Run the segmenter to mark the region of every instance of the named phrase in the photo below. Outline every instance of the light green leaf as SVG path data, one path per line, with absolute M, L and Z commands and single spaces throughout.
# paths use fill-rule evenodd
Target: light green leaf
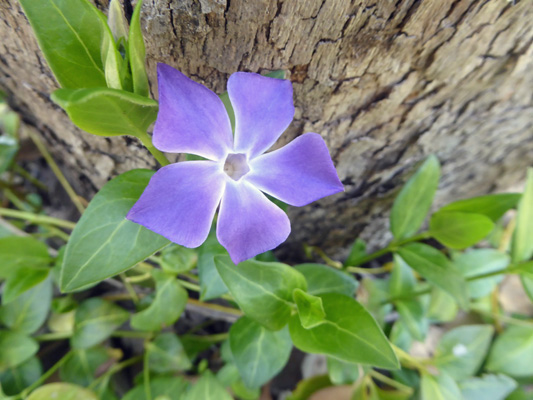
M 110 31 L 104 37 L 101 49 L 102 59 L 104 62 L 104 70 L 107 87 L 120 90 L 124 89 L 122 82 L 121 72 L 123 69 L 124 60 L 118 50 L 114 39 Z M 68 88 L 63 90 L 69 90 Z
M 15 367 L 7 369 L 6 371 L 0 374 L 0 383 L 2 391 L 9 396 L 13 396 L 21 392 L 36 381 L 42 374 L 42 367 L 41 363 L 37 357 L 32 357 L 23 363 Z
M 391 230 L 396 239 L 403 239 L 411 236 L 416 233 L 422 224 L 431 206 L 438 185 L 440 174 L 440 167 L 438 159 L 431 154 L 404 186 L 396 198 L 391 211 L 390 220 L 390 224 Z
M 289 325 L 290 333 L 295 346 L 302 351 L 325 354 L 347 362 L 367 364 L 386 369 L 395 369 L 399 367 L 397 359 L 388 341 L 376 322 L 368 312 L 358 302 L 351 298 L 340 294 L 324 294 L 320 295 L 326 315 L 324 323 L 311 329 L 305 329 L 301 324 L 298 315 L 291 316 Z
M 425 339 L 429 326 L 429 322 L 426 317 L 423 305 L 418 300 L 415 299 L 411 300 L 396 301 L 396 308 L 400 316 L 401 321 L 402 321 L 412 337 L 418 341 L 422 341 Z
M 440 209 L 439 212 L 459 212 L 481 214 L 486 216 L 496 223 L 508 210 L 516 206 L 521 196 L 520 194 L 514 193 L 503 193 L 501 194 L 494 194 L 477 197 L 456 201 L 445 206 Z
M 306 329 L 310 329 L 323 323 L 326 317 L 321 298 L 309 294 L 299 289 L 295 289 L 293 292 L 293 299 L 296 304 L 301 324 Z
M 61 380 L 67 382 L 86 387 L 90 385 L 95 379 L 97 370 L 111 358 L 105 347 L 98 346 L 94 348 L 73 350 L 73 354 L 61 367 L 59 372 Z
M 168 244 L 169 240 L 139 225 L 125 219 L 128 212 L 141 195 L 154 171 L 138 169 L 127 172 L 115 178 L 109 182 L 96 194 L 76 226 L 67 245 L 61 271 L 61 288 L 62 292 L 77 290 L 89 284 L 95 283 L 124 271 L 132 267 Z
M 167 274 L 160 270 L 153 270 L 152 274 L 156 282 L 156 297 L 150 306 L 146 309 L 134 315 L 131 319 L 131 326 L 135 329 L 143 331 L 159 331 L 165 326 L 169 326 L 176 322 L 184 310 L 188 296 L 187 292 L 179 283 L 174 276 Z
M 167 376 L 160 376 L 150 379 L 150 384 L 149 384 L 152 400 L 156 400 L 158 397 L 165 398 L 172 400 L 183 400 L 183 396 L 188 386 L 188 382 L 181 377 Z M 144 382 L 126 393 L 122 400 L 147 400 Z
M 329 377 L 331 381 L 334 385 L 339 385 L 350 384 L 354 382 L 359 378 L 360 374 L 360 367 L 358 364 L 350 363 L 345 362 L 332 357 L 327 357 L 327 365 Z
M 6 171 L 11 165 L 19 148 L 18 137 L 18 133 L 20 125 L 20 117 L 14 112 L 10 111 L 5 107 L 6 111 L 2 111 L 4 105 L 0 100 L 0 132 L 2 133 L 0 136 L 0 174 Z
M 0 349 L 3 349 L 0 352 L 0 372 L 3 372 L 9 368 L 16 367 L 35 355 L 39 347 L 37 342 L 33 339 L 18 332 L 12 331 L 0 330 Z
M 183 400 L 232 400 L 232 398 L 212 373 L 208 370 L 203 373 L 201 377 L 187 393 L 183 396 Z
M 140 22 L 140 15 L 142 4 L 142 0 L 139 0 L 135 7 L 131 20 L 128 43 L 128 53 L 133 83 L 134 93 L 139 94 L 137 95 L 148 97 L 149 93 L 149 87 L 145 64 L 145 49 Z
M 487 370 L 494 372 L 500 372 L 518 378 L 533 375 L 533 364 L 531 361 L 533 358 L 533 328 L 529 326 L 511 326 L 498 337 L 492 347 L 486 367 Z
M 366 243 L 362 239 L 358 238 L 354 241 L 349 254 L 347 258 L 344 263 L 344 266 L 351 266 L 358 265 L 361 259 L 367 255 L 366 250 Z
M 524 290 L 532 302 L 533 302 L 533 276 L 524 274 L 520 277 Z
M 200 292 L 200 299 L 204 301 L 216 298 L 228 292 L 228 289 L 220 276 L 215 266 L 214 257 L 217 255 L 228 255 L 226 249 L 218 243 L 218 241 L 214 235 L 210 235 L 204 243 L 199 249 L 199 256 L 197 265 L 201 291 Z
M 51 383 L 40 387 L 30 394 L 27 400 L 50 400 L 54 399 L 67 400 L 99 400 L 97 396 L 92 391 L 76 385 L 68 383 Z
M 104 41 L 110 33 L 104 19 L 96 8 L 86 0 L 21 0 L 20 2 L 37 38 L 40 47 L 53 73 L 61 86 L 67 88 L 105 87 L 106 83 L 103 62 L 101 56 L 101 48 Z
M 6 326 L 13 330 L 29 334 L 33 333 L 38 330 L 47 318 L 52 299 L 52 283 L 51 279 L 47 279 L 31 289 L 22 294 L 9 304 L 3 305 L 0 309 L 0 321 Z
M 148 356 L 148 362 L 150 370 L 156 373 L 165 374 L 163 373 L 177 372 L 190 369 L 192 365 L 177 335 L 171 332 L 167 332 L 158 335 L 152 342 L 148 343 L 146 348 Z
M 2 298 L 2 304 L 5 305 L 15 300 L 16 298 L 45 280 L 50 272 L 50 269 L 46 267 L 37 267 L 29 266 L 27 267 L 22 267 L 17 269 L 11 273 L 4 287 Z
M 297 288 L 305 290 L 307 285 L 304 276 L 295 269 L 283 264 L 275 262 L 263 262 L 252 260 L 241 262 L 236 266 L 228 256 L 215 256 L 215 265 L 221 277 L 238 305 L 247 316 L 271 330 L 278 330 L 287 324 L 293 308 L 292 297 L 293 290 Z
M 2 261 L 0 264 L 0 278 L 8 278 L 15 271 L 21 268 L 30 266 L 38 268 L 47 266 L 51 260 L 46 245 L 35 239 L 30 237 L 9 236 L 0 239 L 0 253 L 2 256 Z
M 434 376 L 424 373 L 421 380 L 421 400 L 461 400 L 463 399 L 459 388 L 454 380 L 450 376 L 443 372 L 441 372 L 438 376 Z
M 389 340 L 395 345 L 405 351 L 409 353 L 412 343 L 413 343 L 413 339 L 404 322 L 400 320 L 397 320 L 392 327 L 389 336 Z
M 459 386 L 464 400 L 505 400 L 510 393 L 517 387 L 517 383 L 512 379 L 504 375 L 488 375 L 488 374 L 481 377 L 476 377 L 470 378 L 459 383 Z
M 518 205 L 518 209 L 516 217 L 516 225 L 513 236 L 511 249 L 512 261 L 515 263 L 528 260 L 532 257 L 533 253 L 533 172 L 533 168 L 529 168 L 527 174 L 527 180 L 525 189 Z
M 166 247 L 161 253 L 161 266 L 167 273 L 178 274 L 189 271 L 195 267 L 199 256 L 195 250 L 172 243 L 172 244 Z
M 452 295 L 463 309 L 467 309 L 469 304 L 468 288 L 464 279 L 446 256 L 436 249 L 423 243 L 412 243 L 402 247 L 396 251 L 408 265 L 431 283 Z
M 449 322 L 454 320 L 458 312 L 458 306 L 456 301 L 453 296 L 442 290 L 436 287 L 435 286 L 431 292 L 429 304 L 427 312 L 427 317 L 434 321 L 445 322 Z
M 437 347 L 436 364 L 440 370 L 445 372 L 457 381 L 476 374 L 486 356 L 490 346 L 492 337 L 494 330 L 491 325 L 471 325 L 469 326 L 461 326 L 446 333 L 441 339 Z
M 441 212 L 433 214 L 430 220 L 430 235 L 447 247 L 454 249 L 463 249 L 472 246 L 488 235 L 494 229 L 494 223 L 486 216 L 479 214 L 459 212 Z
M 307 284 L 307 293 L 314 295 L 329 293 L 337 293 L 344 294 L 350 297 L 354 295 L 358 287 L 358 283 L 353 276 L 328 266 L 322 264 L 306 263 L 297 265 L 294 268 L 300 272 L 305 277 Z
M 82 349 L 91 347 L 101 342 L 110 336 L 114 330 L 127 321 L 129 317 L 129 313 L 120 307 L 112 303 L 99 298 L 92 298 L 83 302 L 76 310 L 74 332 L 71 341 L 72 348 Z
M 238 369 L 245 385 L 249 388 L 258 388 L 267 382 L 278 373 L 279 373 L 287 362 L 291 352 L 292 344 L 289 333 L 287 328 L 275 332 L 270 331 L 247 317 L 242 317 L 237 322 L 232 325 L 229 335 L 229 341 L 234 362 Z
M 128 25 L 124 13 L 123 8 L 119 0 L 111 0 L 109 4 L 108 14 L 108 18 L 107 22 L 113 36 L 114 40 L 118 43 L 121 38 L 127 39 L 128 35 Z
M 151 123 L 155 121 L 159 105 L 154 100 L 121 90 L 108 88 L 92 88 L 90 89 L 59 89 L 52 93 L 51 99 L 65 110 L 74 124 L 89 133 L 100 136 L 111 136 L 128 135 L 137 136 L 144 135 Z

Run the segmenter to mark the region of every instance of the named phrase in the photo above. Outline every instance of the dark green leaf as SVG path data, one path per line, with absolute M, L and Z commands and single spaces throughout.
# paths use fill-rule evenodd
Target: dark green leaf
M 347 258 L 344 263 L 344 266 L 349 266 L 358 265 L 361 259 L 367 255 L 366 250 L 366 244 L 363 240 L 358 238 L 355 241 L 352 246 L 349 254 Z
M 146 309 L 134 315 L 131 319 L 131 326 L 135 329 L 143 331 L 159 331 L 165 326 L 169 326 L 176 322 L 183 311 L 187 301 L 188 296 L 187 292 L 179 283 L 174 276 L 167 274 L 160 270 L 153 270 L 152 273 L 156 282 L 156 297 L 150 306 Z
M 164 249 L 161 254 L 161 266 L 167 273 L 179 274 L 190 270 L 195 267 L 198 259 L 197 251 L 173 243 Z
M 403 239 L 411 236 L 416 233 L 422 224 L 431 206 L 438 185 L 440 174 L 440 166 L 436 157 L 431 154 L 427 159 L 405 185 L 396 198 L 391 211 L 390 220 L 390 224 L 391 230 L 396 239 Z
M 185 395 L 182 400 L 232 400 L 232 398 L 216 378 L 210 371 L 205 371 L 202 376 L 194 385 Z
M 293 299 L 296 304 L 301 324 L 306 329 L 310 329 L 323 323 L 326 317 L 321 298 L 309 294 L 299 289 L 295 289 L 293 292 Z
M 512 379 L 504 375 L 498 374 L 500 375 L 485 375 L 481 377 L 476 377 L 470 378 L 459 383 L 460 390 L 464 400 L 505 400 L 510 393 L 517 387 L 517 383 Z
M 496 223 L 508 210 L 516 206 L 519 200 L 521 195 L 516 193 L 503 193 L 501 194 L 493 194 L 456 201 L 445 206 L 440 209 L 439 212 L 446 212 L 450 211 L 481 214 L 486 216 Z
M 114 136 L 125 135 L 140 136 L 145 134 L 150 124 L 155 121 L 159 105 L 154 100 L 121 90 L 108 88 L 92 88 L 90 89 L 59 89 L 52 93 L 51 99 L 65 110 L 74 124 L 89 133 L 100 136 Z
M 487 370 L 494 372 L 500 372 L 515 377 L 525 377 L 533 375 L 533 364 L 531 361 L 533 358 L 533 327 L 527 326 L 510 326 L 507 330 L 502 333 L 496 340 L 492 347 L 486 367 Z
M 133 82 L 134 93 L 147 97 L 149 94 L 149 87 L 145 64 L 145 49 L 140 22 L 140 15 L 142 4 L 142 0 L 139 0 L 136 5 L 131 20 L 128 44 L 128 53 L 129 59 Z
M 441 212 L 433 214 L 430 220 L 430 235 L 446 246 L 453 249 L 463 249 L 472 246 L 488 235 L 494 229 L 494 223 L 486 216 L 479 214 L 459 212 Z
M 139 225 L 125 219 L 127 213 L 143 192 L 154 171 L 147 170 L 132 170 L 117 177 L 106 184 L 93 199 L 72 233 L 66 249 L 61 272 L 61 291 L 73 291 L 89 284 L 95 283 L 124 271 L 132 267 L 168 244 L 168 240 L 157 234 Z
M 53 400 L 57 399 L 64 400 L 99 400 L 95 393 L 77 385 L 67 383 L 51 383 L 40 387 L 31 393 L 27 400 Z
M 191 368 L 191 363 L 177 335 L 171 332 L 167 332 L 158 335 L 154 340 L 148 344 L 146 349 L 148 354 L 148 362 L 150 370 L 156 373 L 165 373 L 182 371 Z
M 399 248 L 398 252 L 405 262 L 412 268 L 431 283 L 452 295 L 463 309 L 467 309 L 469 304 L 468 289 L 465 280 L 448 259 L 448 258 L 436 249 L 422 243 L 412 243 Z
M 217 270 L 237 303 L 247 316 L 271 330 L 278 330 L 287 324 L 293 308 L 292 297 L 293 290 L 297 288 L 305 290 L 307 285 L 304 276 L 295 269 L 277 262 L 271 263 L 249 260 L 240 263 L 236 266 L 228 256 L 215 256 L 215 262 Z
M 62 87 L 71 88 L 106 87 L 106 82 L 101 52 L 101 48 L 110 33 L 102 16 L 96 8 L 86 0 L 44 0 L 40 1 L 28 0 L 21 0 L 20 2 L 37 38 L 40 47 L 54 75 Z
M 36 268 L 48 266 L 50 259 L 46 245 L 31 237 L 8 236 L 0 239 L 0 253 L 2 256 L 2 261 L 0 264 L 0 278 L 8 278 L 12 273 L 20 268 L 31 266 Z
M 528 260 L 532 257 L 533 253 L 533 172 L 533 168 L 529 168 L 527 174 L 527 183 L 523 194 L 518 205 L 518 211 L 516 217 L 516 225 L 512 241 L 512 251 L 511 249 L 512 261 L 515 263 Z
M 105 347 L 98 346 L 88 349 L 83 349 L 73 350 L 73 354 L 61 367 L 59 372 L 62 381 L 73 383 L 82 386 L 87 387 L 94 381 L 97 370 L 110 359 L 110 355 Z
M 335 357 L 341 360 L 349 362 L 367 364 L 387 369 L 396 369 L 399 365 L 396 356 L 385 336 L 373 318 L 358 302 L 351 298 L 340 294 L 325 294 L 321 296 L 326 316 L 324 323 L 311 329 L 305 329 L 301 324 L 298 315 L 291 316 L 289 325 L 290 333 L 295 346 L 303 351 L 314 353 L 320 353 Z
M 357 364 L 344 362 L 332 357 L 327 357 L 327 365 L 329 377 L 332 383 L 336 385 L 352 384 L 354 382 L 358 379 L 360 375 L 360 371 L 361 367 Z
M 450 376 L 442 372 L 437 376 L 430 375 L 426 372 L 422 376 L 420 388 L 421 392 L 421 400 L 460 400 L 462 399 L 460 390 L 455 381 Z
M 17 269 L 12 273 L 10 275 L 4 287 L 4 291 L 2 297 L 2 304 L 5 305 L 15 300 L 16 298 L 45 280 L 50 272 L 50 268 L 46 267 L 36 267 L 30 266 L 28 267 L 22 267 Z
M 216 236 L 210 235 L 206 241 L 199 249 L 199 256 L 197 265 L 201 291 L 200 292 L 200 299 L 205 301 L 218 297 L 228 292 L 228 289 L 220 276 L 215 266 L 214 257 L 217 255 L 228 255 L 228 254 L 224 247 L 218 243 Z
M 0 330 L 0 372 L 3 372 L 9 368 L 15 367 L 21 364 L 33 356 L 37 351 L 39 347 L 37 342 L 33 339 L 18 332 L 12 331 Z
M 23 363 L 15 367 L 7 369 L 6 371 L 0 374 L 0 383 L 2 391 L 9 396 L 16 395 L 39 379 L 42 374 L 42 367 L 41 363 L 37 357 L 32 357 Z
M 79 349 L 89 348 L 101 342 L 110 336 L 114 330 L 127 321 L 129 317 L 129 313 L 120 307 L 112 303 L 99 298 L 92 298 L 83 302 L 76 310 L 74 332 L 71 341 L 72 347 Z
M 152 400 L 156 400 L 160 395 L 162 399 L 167 397 L 171 400 L 183 400 L 183 396 L 188 386 L 188 382 L 181 377 L 165 376 L 162 376 L 151 379 L 149 384 Z M 144 382 L 126 393 L 122 400 L 147 400 Z
M 359 283 L 351 275 L 322 264 L 305 263 L 297 265 L 294 268 L 300 272 L 305 277 L 307 284 L 307 292 L 310 294 L 315 295 L 327 293 L 337 293 L 344 294 L 350 297 L 354 295 Z

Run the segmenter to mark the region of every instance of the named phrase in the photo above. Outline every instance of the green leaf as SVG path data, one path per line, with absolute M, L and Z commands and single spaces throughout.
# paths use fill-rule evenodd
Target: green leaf
M 527 180 L 524 192 L 518 205 L 518 209 L 516 217 L 516 225 L 513 236 L 511 249 L 512 261 L 515 263 L 528 260 L 532 257 L 533 253 L 533 172 L 533 168 L 529 168 L 527 174 Z
M 118 51 L 117 46 L 111 32 L 107 26 L 108 34 L 104 35 L 104 36 L 101 48 L 102 56 L 104 63 L 104 70 L 107 87 L 120 90 L 124 89 L 122 81 L 122 73 L 124 60 Z M 66 91 L 70 89 L 62 89 Z
M 442 322 L 449 322 L 454 320 L 457 315 L 458 311 L 458 306 L 456 301 L 453 296 L 442 290 L 436 287 L 435 286 L 431 292 L 429 304 L 427 312 L 427 317 L 432 320 Z
M 8 109 L 3 107 L 3 103 L 0 102 L 0 132 L 2 133 L 0 136 L 0 174 L 6 171 L 11 165 L 19 149 L 18 138 L 18 133 L 20 125 L 20 118 L 15 112 L 9 111 L 3 111 Z
M 167 332 L 158 335 L 152 342 L 148 343 L 146 348 L 148 356 L 148 364 L 151 371 L 162 374 L 172 372 L 178 372 L 190 369 L 192 365 L 178 336 L 171 332 Z
M 333 385 L 328 376 L 329 375 L 317 375 L 310 378 L 301 380 L 297 385 L 295 390 L 285 400 L 307 400 L 315 393 L 322 389 L 329 387 Z
M 187 291 L 181 286 L 174 276 L 167 274 L 160 270 L 153 270 L 152 274 L 156 282 L 156 297 L 150 306 L 146 309 L 134 315 L 131 319 L 131 325 L 134 329 L 144 331 L 159 331 L 165 326 L 169 326 L 176 322 L 184 310 L 188 297 Z
M 462 400 L 461 392 L 455 381 L 450 376 L 442 372 L 438 376 L 434 376 L 424 373 L 422 376 L 420 388 L 421 392 L 420 400 Z
M 463 249 L 474 245 L 488 235 L 494 229 L 494 223 L 486 216 L 479 214 L 459 212 L 441 212 L 433 214 L 430 220 L 430 235 L 447 247 L 454 249 Z
M 232 400 L 232 398 L 216 378 L 210 371 L 205 371 L 201 377 L 187 393 L 183 396 L 183 400 Z
M 21 0 L 20 2 L 37 38 L 40 47 L 53 73 L 61 86 L 67 88 L 106 87 L 106 82 L 103 62 L 101 55 L 101 47 L 110 33 L 103 18 L 97 9 L 86 0 L 44 0 L 40 1 L 28 0 Z
M 47 279 L 31 289 L 27 291 L 8 304 L 4 305 L 0 308 L 0 321 L 6 326 L 13 330 L 29 334 L 36 332 L 46 320 L 50 307 L 52 299 L 52 283 L 51 279 Z
M 27 400 L 50 400 L 54 399 L 69 400 L 99 400 L 96 394 L 82 387 L 68 383 L 51 383 L 40 387 L 30 394 Z
M 160 396 L 163 398 L 167 398 L 171 400 L 183 400 L 183 395 L 189 383 L 181 377 L 165 376 L 161 376 L 150 379 L 149 387 L 152 400 L 156 400 Z M 144 383 L 142 383 L 126 393 L 122 400 L 148 400 Z
M 113 36 L 114 40 L 118 43 L 121 38 L 127 39 L 128 35 L 128 26 L 127 21 L 124 15 L 124 11 L 121 4 L 120 4 L 119 0 L 111 0 L 109 4 L 108 15 L 107 22 Z
M 94 348 L 73 350 L 73 354 L 61 367 L 59 373 L 62 381 L 73 383 L 82 386 L 87 387 L 95 380 L 97 370 L 110 359 L 110 355 L 104 347 L 98 346 Z
M 418 300 L 414 299 L 412 300 L 396 301 L 396 308 L 400 316 L 401 321 L 402 321 L 412 337 L 418 341 L 423 341 L 425 338 L 429 327 L 429 323 L 426 317 L 423 305 Z
M 2 350 L 0 353 L 0 372 L 3 372 L 9 368 L 16 367 L 35 355 L 39 347 L 37 342 L 33 339 L 18 332 L 12 331 L 0 330 L 0 349 Z
M 343 265 L 348 266 L 358 265 L 360 260 L 367 255 L 366 250 L 366 242 L 359 238 L 354 241 L 349 254 Z
M 129 319 L 129 313 L 120 307 L 112 303 L 99 298 L 92 298 L 83 302 L 76 310 L 74 332 L 71 341 L 72 348 L 82 349 L 91 347 L 101 342 L 110 336 L 112 332 Z
M 161 251 L 161 266 L 166 272 L 174 274 L 179 274 L 190 270 L 195 267 L 198 259 L 197 251 L 173 243 Z
M 296 304 L 301 324 L 306 330 L 317 326 L 323 323 L 326 317 L 321 298 L 309 294 L 299 289 L 295 289 L 293 292 L 293 299 Z
M 518 378 L 533 375 L 533 364 L 531 361 L 533 358 L 533 328 L 529 326 L 511 326 L 498 336 L 492 347 L 486 367 L 487 370 L 494 372 L 500 372 Z
M 133 82 L 134 93 L 138 94 L 142 96 L 148 97 L 149 93 L 149 85 L 145 65 L 145 49 L 140 22 L 140 15 L 142 4 L 142 0 L 139 0 L 135 7 L 131 20 L 128 43 L 128 53 L 129 59 Z
M 15 367 L 7 369 L 6 371 L 0 374 L 0 381 L 1 389 L 7 396 L 13 396 L 19 393 L 39 379 L 42 374 L 42 367 L 41 363 L 37 357 L 32 357 L 23 363 Z
M 15 271 L 21 268 L 30 266 L 38 268 L 47 266 L 51 260 L 46 245 L 35 239 L 30 237 L 9 236 L 0 239 L 0 253 L 2 256 L 2 261 L 0 264 L 0 278 L 8 278 Z
M 4 291 L 2 297 L 2 304 L 5 305 L 15 300 L 16 298 L 45 280 L 50 272 L 50 269 L 46 267 L 36 268 L 32 266 L 28 267 L 17 268 L 9 277 L 4 287 Z
M 469 326 L 461 326 L 446 333 L 441 339 L 437 347 L 437 354 L 435 362 L 441 371 L 444 371 L 456 380 L 460 380 L 475 375 L 486 356 L 490 346 L 494 330 L 491 325 L 473 325 Z
M 281 263 L 273 262 L 263 262 L 252 260 L 241 262 L 236 266 L 228 256 L 215 256 L 215 265 L 221 277 L 238 305 L 247 316 L 271 330 L 279 330 L 287 324 L 293 308 L 292 297 L 293 290 L 297 288 L 305 290 L 307 285 L 304 276 L 295 269 Z
M 216 298 L 228 292 L 228 289 L 220 276 L 215 266 L 214 257 L 218 255 L 228 255 L 226 249 L 218 243 L 216 236 L 210 235 L 204 243 L 199 249 L 199 256 L 197 265 L 201 291 L 200 292 L 200 300 L 208 300 Z
M 290 333 L 295 346 L 301 350 L 306 352 L 326 354 L 347 362 L 367 364 L 386 369 L 394 369 L 399 367 L 396 356 L 385 336 L 374 319 L 358 302 L 351 298 L 340 294 L 320 294 L 326 315 L 324 323 L 311 329 L 305 329 L 301 324 L 298 315 L 291 316 L 289 325 Z
M 76 290 L 127 270 L 170 243 L 167 239 L 139 225 L 125 219 L 128 212 L 141 195 L 154 171 L 138 169 L 127 172 L 115 178 L 106 184 L 95 196 L 74 229 L 67 245 L 61 271 L 61 288 L 63 292 Z
M 466 282 L 459 272 L 455 268 L 448 258 L 436 249 L 422 243 L 412 243 L 402 247 L 396 251 L 408 265 L 431 283 L 452 295 L 463 309 L 467 309 L 469 304 L 468 289 Z
M 477 400 L 481 399 L 486 400 L 505 400 L 510 393 L 517 387 L 517 383 L 512 379 L 504 375 L 490 375 L 488 374 L 481 377 L 476 377 L 470 378 L 459 383 L 460 390 L 464 400 Z
M 480 214 L 484 215 L 496 223 L 508 210 L 516 206 L 522 194 L 514 193 L 503 193 L 501 194 L 493 194 L 456 201 L 441 208 L 438 212 L 456 212 Z
M 360 368 L 361 368 L 358 364 L 350 363 L 345 362 L 332 357 L 327 357 L 327 365 L 329 377 L 331 381 L 335 385 L 339 385 L 350 384 L 354 382 L 359 379 L 360 373 Z
M 494 249 L 472 249 L 457 256 L 454 260 L 455 265 L 465 278 L 501 270 L 507 267 L 510 263 L 510 259 L 508 255 Z M 490 294 L 497 284 L 503 280 L 504 274 L 468 282 L 469 293 L 471 298 L 480 298 Z
M 106 88 L 93 88 L 89 89 L 59 89 L 52 93 L 51 99 L 65 110 L 74 124 L 89 133 L 100 136 L 114 136 L 125 135 L 140 136 L 145 134 L 148 128 L 156 119 L 158 108 L 157 102 L 153 100 L 139 95 L 116 89 Z
M 289 333 L 287 328 L 274 332 L 267 329 L 247 317 L 242 317 L 232 325 L 229 335 L 229 341 L 234 362 L 239 371 L 245 385 L 249 388 L 258 388 L 267 382 L 273 377 L 280 372 L 287 362 L 291 353 L 292 345 Z
M 438 160 L 435 156 L 431 155 L 427 159 L 420 167 L 414 175 L 409 179 L 396 198 L 391 211 L 390 220 L 390 224 L 391 230 L 396 239 L 404 239 L 411 236 L 416 233 L 422 224 L 431 206 L 438 185 L 440 174 L 440 166 Z
M 523 275 L 520 277 L 524 290 L 532 302 L 533 302 L 533 276 L 527 275 Z
M 328 266 L 321 264 L 306 263 L 297 265 L 294 268 L 300 272 L 305 277 L 307 284 L 307 292 L 310 294 L 315 295 L 327 293 L 337 293 L 344 294 L 350 297 L 354 295 L 358 287 L 358 283 L 353 276 Z

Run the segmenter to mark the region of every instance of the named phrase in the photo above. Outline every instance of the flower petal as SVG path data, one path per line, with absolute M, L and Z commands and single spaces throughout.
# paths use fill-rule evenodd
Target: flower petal
M 240 182 L 228 181 L 221 203 L 217 225 L 217 237 L 219 241 L 228 251 L 232 260 L 236 264 L 266 251 L 274 248 L 286 240 L 290 232 L 290 223 L 286 214 L 263 194 L 251 185 L 241 180 Z
M 235 153 L 247 153 L 250 159 L 262 153 L 271 147 L 290 124 L 294 116 L 293 93 L 291 81 L 265 77 L 254 73 L 237 72 L 231 75 L 228 81 L 228 92 L 235 114 L 236 125 L 235 130 Z
M 154 128 L 153 139 L 154 146 L 161 151 L 176 153 L 189 153 L 215 160 L 221 160 L 233 146 L 232 134 L 230 121 L 222 101 L 216 94 L 202 85 L 193 81 L 177 70 L 165 64 L 159 63 L 158 68 L 159 112 Z
M 261 190 L 293 206 L 303 206 L 323 197 L 344 191 L 344 188 L 338 177 L 327 147 L 321 136 L 315 133 L 306 133 L 282 148 L 257 157 L 250 162 L 251 171 L 243 178 Z
M 211 161 L 189 161 L 169 165 L 158 170 L 139 199 L 128 213 L 127 219 L 142 225 L 176 243 L 188 247 L 196 247 L 202 244 L 208 235 L 216 209 L 224 192 L 225 180 L 224 174 L 220 169 L 219 165 Z

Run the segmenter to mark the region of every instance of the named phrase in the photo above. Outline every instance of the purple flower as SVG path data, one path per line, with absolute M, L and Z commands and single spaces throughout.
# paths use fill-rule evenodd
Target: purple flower
M 127 215 L 128 219 L 164 236 L 175 243 L 188 247 L 197 247 L 207 239 L 216 210 L 220 205 L 216 233 L 219 241 L 228 251 L 234 263 L 238 263 L 275 247 L 285 241 L 290 232 L 290 223 L 286 214 L 266 197 L 264 192 L 293 206 L 303 206 L 321 198 L 344 190 L 335 170 L 326 145 L 321 136 L 315 133 L 306 133 L 280 149 L 264 154 L 276 141 L 293 119 L 294 113 L 292 86 L 289 81 L 270 78 L 252 73 L 237 72 L 230 76 L 227 87 L 236 118 L 235 134 L 233 138 L 229 117 L 222 102 L 216 94 L 166 64 L 158 64 L 158 80 L 160 107 L 153 135 L 153 144 L 161 151 L 175 153 L 190 153 L 209 159 L 204 161 L 191 161 L 176 163 L 162 168 L 153 176 L 143 194 Z

